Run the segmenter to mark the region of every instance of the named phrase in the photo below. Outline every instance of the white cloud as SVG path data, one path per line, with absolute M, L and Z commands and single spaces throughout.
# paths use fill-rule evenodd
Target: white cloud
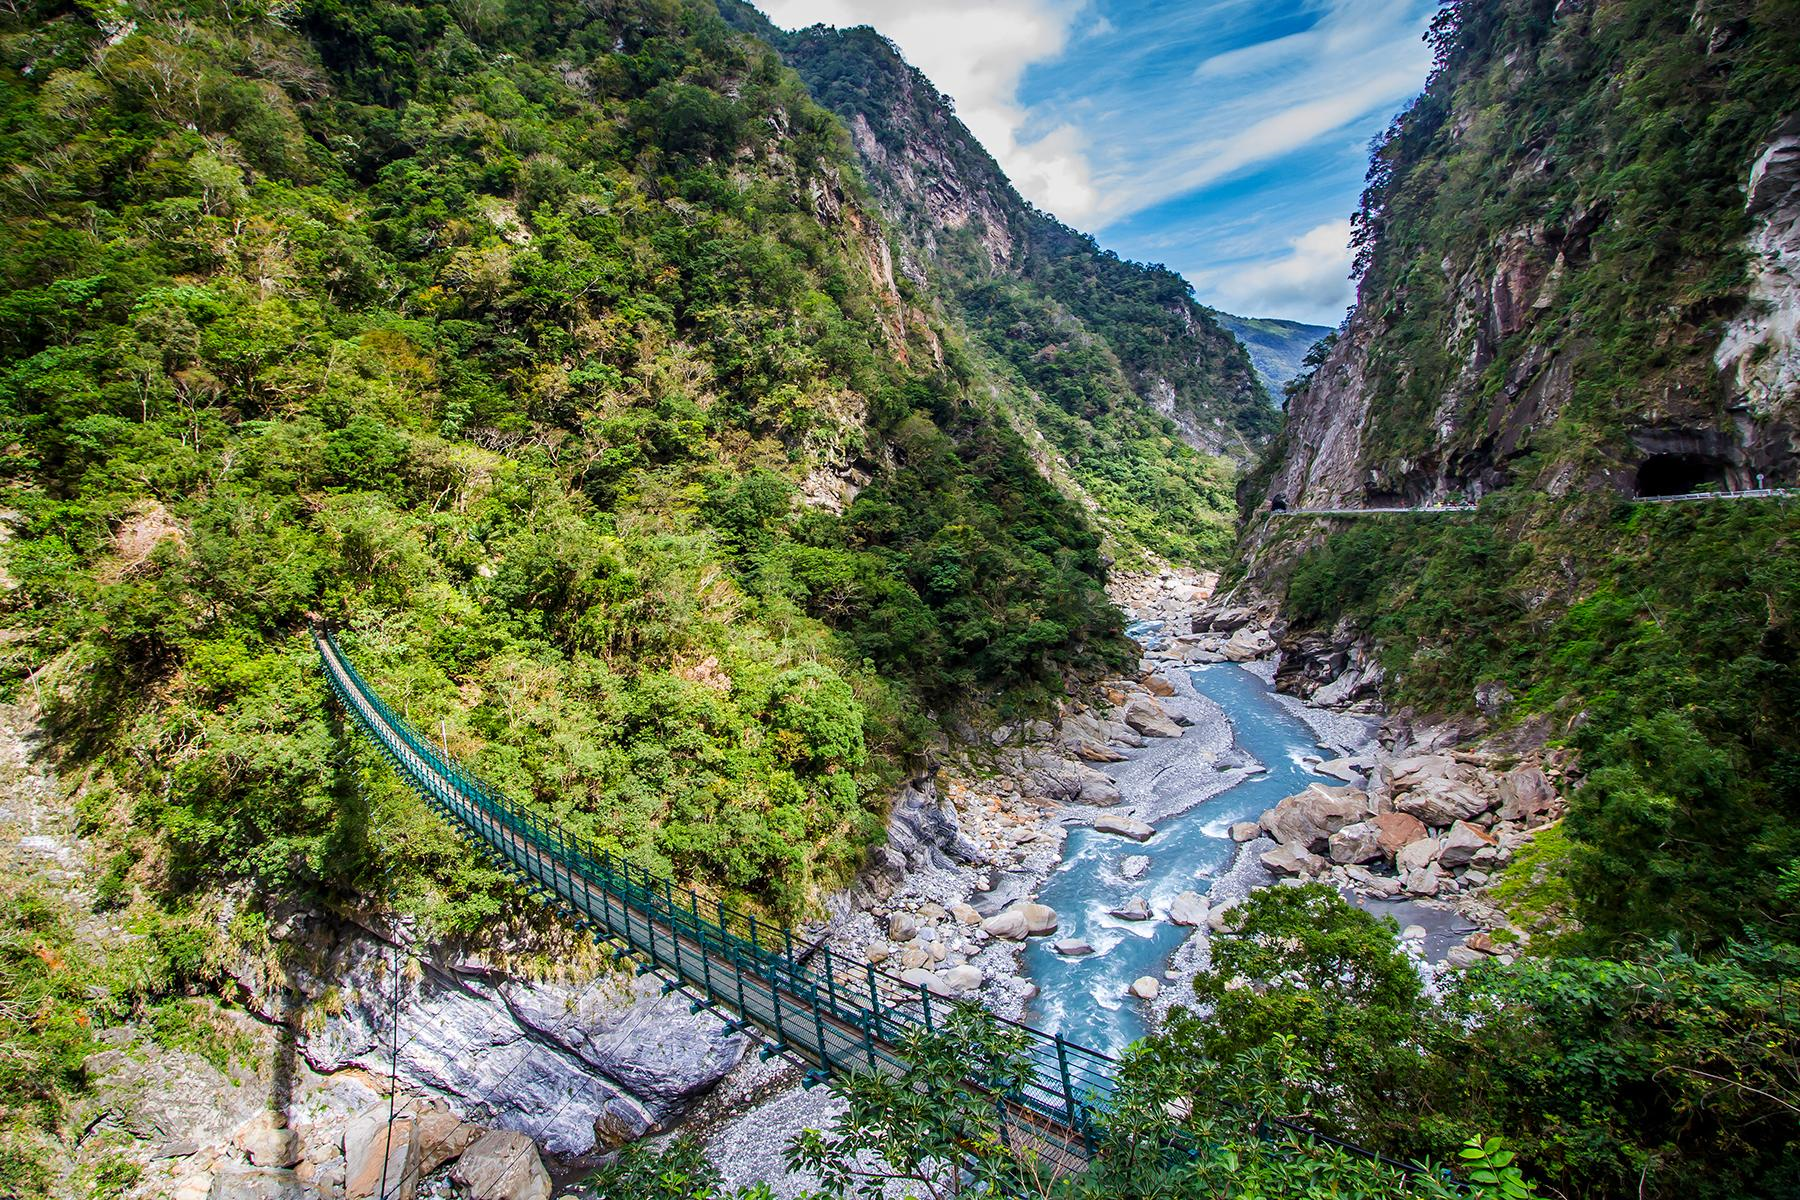
M 964 0 L 913 0 L 901 6 L 889 0 L 764 0 L 758 6 L 779 26 L 792 29 L 818 23 L 842 27 L 869 24 L 896 43 L 905 57 L 955 101 L 958 115 L 995 158 L 1024 195 L 1073 224 L 1091 219 L 1102 210 L 1102 198 L 1092 179 L 1085 137 L 1073 123 L 1059 122 L 1035 138 L 1023 134 L 1029 115 L 1017 98 L 1020 79 L 1031 64 L 1058 58 L 1066 48 L 1083 0 L 1002 0 L 974 5 Z
M 1322 223 L 1287 241 L 1287 250 L 1260 260 L 1207 270 L 1193 281 L 1208 302 L 1233 312 L 1250 315 L 1293 314 L 1328 324 L 1335 324 L 1354 297 L 1349 275 L 1354 255 L 1349 247 L 1351 223 L 1345 219 Z

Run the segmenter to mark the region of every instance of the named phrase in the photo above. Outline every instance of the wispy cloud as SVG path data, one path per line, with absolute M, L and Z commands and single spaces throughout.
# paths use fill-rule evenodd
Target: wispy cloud
M 1007 172 L 1022 194 L 1076 222 L 1098 215 L 1103 201 L 1091 178 L 1083 133 L 1071 122 L 1058 123 L 1025 136 L 1029 113 L 1018 97 L 1022 77 L 1030 65 L 1059 57 L 1066 49 L 1084 0 L 1003 0 L 975 5 L 962 0 L 912 0 L 902 5 L 886 0 L 765 0 L 759 7 L 780 26 L 792 28 L 818 23 L 843 27 L 870 24 L 897 44 L 905 57 L 956 102 L 958 115 Z M 1106 33 L 1103 23 L 1083 30 L 1084 39 Z
M 1421 38 L 1437 0 L 907 0 L 763 0 L 764 11 L 782 26 L 872 24 L 956 102 L 959 114 L 1029 199 L 1129 255 L 1166 261 L 1194 281 L 1205 300 L 1242 311 L 1335 322 L 1349 294 L 1343 217 L 1355 204 L 1367 140 L 1423 84 L 1430 56 Z

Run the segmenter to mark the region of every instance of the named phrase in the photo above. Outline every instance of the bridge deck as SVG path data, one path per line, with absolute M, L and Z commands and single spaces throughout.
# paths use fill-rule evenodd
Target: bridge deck
M 364 682 L 328 634 L 314 633 L 327 677 L 341 702 L 412 787 L 502 864 L 598 938 L 615 940 L 697 996 L 695 1004 L 715 1005 L 761 1031 L 773 1045 L 824 1072 L 865 1071 L 900 1073 L 907 1065 L 901 1042 L 906 1034 L 943 1017 L 948 1000 L 866 965 L 846 963 L 827 946 L 796 951 L 790 931 L 733 912 L 576 839 L 480 784 L 392 712 Z M 1028 1037 L 1035 1075 L 1020 1093 L 993 1096 L 1003 1135 L 1016 1150 L 1030 1152 L 1051 1174 L 1082 1170 L 1089 1153 L 1092 1112 L 1112 1092 L 1110 1058 L 1021 1025 Z

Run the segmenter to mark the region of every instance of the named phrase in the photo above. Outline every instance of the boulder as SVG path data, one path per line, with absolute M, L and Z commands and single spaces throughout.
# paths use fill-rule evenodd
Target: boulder
M 1125 761 L 1126 756 L 1101 743 L 1089 741 L 1082 741 L 1070 747 L 1074 754 L 1080 759 L 1086 762 L 1108 763 Z
M 1433 864 L 1407 873 L 1402 879 L 1401 883 L 1404 891 L 1412 895 L 1424 897 L 1432 897 L 1438 895 L 1442 887 L 1442 880 L 1437 866 Z
M 1326 860 L 1310 852 L 1297 843 L 1287 843 L 1260 855 L 1263 865 L 1276 874 L 1283 876 L 1309 876 L 1318 874 L 1328 868 Z
M 1141 842 L 1149 840 L 1156 832 L 1153 827 L 1135 818 L 1121 814 L 1107 813 L 1095 819 L 1092 826 L 1096 832 L 1112 834 Z
M 954 918 L 960 925 L 977 925 L 981 920 L 980 913 L 971 905 L 960 901 L 949 905 L 948 915 Z
M 984 981 L 984 972 L 979 968 L 966 964 L 949 968 L 939 973 L 943 983 L 950 993 L 958 995 L 978 990 Z
M 1500 803 L 1499 816 L 1503 820 L 1528 824 L 1554 810 L 1557 803 L 1556 793 L 1541 769 L 1535 765 L 1526 765 L 1514 769 L 1500 780 L 1497 790 Z
M 452 1172 L 452 1180 L 461 1187 L 470 1200 L 551 1200 L 552 1185 L 535 1143 L 524 1134 L 502 1130 L 492 1130 L 485 1133 L 462 1154 Z
M 1161 986 L 1159 981 L 1154 976 L 1143 976 L 1136 979 L 1130 986 L 1130 994 L 1142 1000 L 1153 1000 L 1159 995 Z
M 1344 783 L 1354 786 L 1361 786 L 1365 781 L 1365 774 L 1361 764 L 1366 760 L 1342 757 L 1317 763 L 1313 769 L 1319 773 L 1338 779 Z
M 1377 875 L 1363 867 L 1354 865 L 1346 868 L 1346 875 L 1360 888 L 1372 895 L 1383 898 L 1392 898 L 1400 893 L 1401 885 L 1399 880 L 1390 876 Z
M 1380 828 L 1367 820 L 1342 827 L 1328 838 L 1328 853 L 1332 861 L 1341 864 L 1361 864 L 1385 858 L 1381 843 Z
M 902 942 L 914 939 L 919 929 L 919 920 L 910 913 L 896 912 L 890 916 L 888 924 L 888 938 L 895 942 Z
M 1250 821 L 1232 823 L 1229 829 L 1229 835 L 1235 843 L 1243 843 L 1253 840 L 1261 834 L 1262 828 L 1258 822 Z
M 1228 661 L 1242 663 L 1261 657 L 1274 648 L 1274 640 L 1267 630 L 1242 628 L 1232 633 L 1226 641 L 1219 646 L 1217 652 Z
M 869 963 L 879 965 L 885 962 L 890 956 L 891 951 L 885 943 L 877 942 L 870 942 L 865 949 L 866 958 Z
M 418 1114 L 420 1163 L 419 1168 L 421 1176 L 430 1175 L 445 1164 L 457 1158 L 484 1133 L 483 1128 L 463 1120 L 445 1108 L 431 1107 Z
M 1449 830 L 1444 839 L 1438 861 L 1442 867 L 1449 869 L 1466 866 L 1472 862 L 1477 850 L 1494 845 L 1494 839 L 1478 828 L 1465 821 L 1457 821 Z
M 1397 811 L 1413 815 L 1432 828 L 1443 828 L 1458 820 L 1465 820 L 1477 816 L 1489 807 L 1489 803 L 1480 793 L 1469 787 L 1453 783 L 1436 781 L 1409 792 L 1395 801 Z
M 655 1128 L 656 1122 L 646 1110 L 631 1097 L 621 1095 L 608 1100 L 594 1117 L 593 1124 L 595 1145 L 603 1151 L 609 1151 L 640 1138 Z
M 1131 700 L 1126 706 L 1122 715 L 1123 722 L 1144 737 L 1174 738 L 1182 735 L 1182 729 L 1153 698 L 1141 696 Z
M 1172 900 L 1168 913 L 1169 922 L 1179 926 L 1196 927 L 1204 923 L 1208 918 L 1209 903 L 1206 896 L 1190 890 L 1182 892 Z
M 1369 822 L 1378 829 L 1380 847 L 1384 855 L 1391 857 L 1405 846 L 1426 837 L 1429 832 L 1424 823 L 1410 813 L 1390 812 L 1376 815 Z
M 1120 868 L 1120 875 L 1127 880 L 1136 880 L 1143 877 L 1148 871 L 1150 864 L 1150 860 L 1147 856 L 1139 855 L 1131 855 L 1123 859 Z
M 292 1167 L 301 1160 L 301 1145 L 298 1137 L 289 1129 L 284 1114 L 266 1109 L 251 1118 L 233 1133 L 232 1142 L 247 1155 L 253 1165 L 262 1167 L 283 1168 Z
M 937 973 L 924 967 L 914 967 L 902 971 L 899 977 L 901 981 L 916 988 L 923 988 L 935 995 L 949 995 L 947 986 Z
M 1174 685 L 1160 675 L 1150 674 L 1143 679 L 1144 686 L 1151 695 L 1163 698 L 1174 696 L 1176 692 Z
M 1437 839 L 1427 836 L 1405 845 L 1396 855 L 1396 869 L 1403 875 L 1410 872 L 1422 869 L 1436 861 L 1441 851 L 1442 845 Z
M 343 1142 L 346 1164 L 345 1193 L 347 1200 L 367 1200 L 380 1190 L 385 1171 L 388 1191 L 381 1200 L 414 1200 L 419 1179 L 418 1122 L 402 1108 L 389 1127 L 387 1101 L 379 1101 L 346 1122 Z
M 1453 758 L 1444 754 L 1427 754 L 1401 758 L 1390 762 L 1386 768 L 1386 778 L 1397 791 L 1418 786 L 1428 780 L 1447 780 L 1457 772 L 1457 764 Z
M 1480 961 L 1486 956 L 1465 946 L 1459 946 L 1448 949 L 1445 958 L 1446 963 L 1454 968 L 1465 969 Z
M 1070 937 L 1056 941 L 1052 946 L 1053 950 L 1060 955 L 1071 957 L 1085 956 L 1094 952 L 1094 947 L 1084 939 Z
M 1236 921 L 1237 906 L 1235 902 L 1228 902 L 1220 906 L 1213 908 L 1209 914 L 1206 923 L 1209 930 L 1215 933 L 1227 932 L 1234 928 Z
M 934 960 L 931 952 L 922 944 L 913 944 L 903 948 L 899 955 L 898 964 L 902 971 L 926 967 Z
M 1023 940 L 1027 937 L 1053 933 L 1058 923 L 1057 913 L 1048 906 L 1028 901 L 1022 901 L 1012 905 L 1004 911 L 983 921 L 981 926 L 989 935 L 1008 940 Z
M 1110 911 L 1110 915 L 1118 919 L 1133 921 L 1143 921 L 1151 919 L 1153 914 L 1146 898 L 1140 895 L 1131 897 L 1119 908 Z
M 1283 799 L 1274 808 L 1263 813 L 1260 822 L 1262 828 L 1283 845 L 1295 844 L 1308 851 L 1318 852 L 1326 849 L 1329 836 L 1343 827 L 1362 820 L 1369 815 L 1368 796 L 1362 790 L 1347 787 L 1331 788 L 1315 784 L 1305 791 Z

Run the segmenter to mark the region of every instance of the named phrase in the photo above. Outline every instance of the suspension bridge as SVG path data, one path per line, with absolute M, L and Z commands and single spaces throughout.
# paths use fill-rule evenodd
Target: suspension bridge
M 666 993 L 682 990 L 692 996 L 692 1010 L 717 1009 L 728 1017 L 728 1029 L 758 1031 L 766 1041 L 762 1056 L 789 1055 L 806 1064 L 808 1086 L 835 1074 L 856 1071 L 898 1074 L 906 1069 L 905 1036 L 943 1021 L 951 1001 L 864 963 L 849 961 L 824 944 L 797 945 L 791 930 L 732 910 L 575 837 L 480 782 L 386 705 L 350 663 L 328 631 L 312 631 L 330 688 L 357 725 L 428 805 L 557 912 L 601 941 L 616 942 L 615 957 L 637 956 L 640 973 L 661 972 Z M 1009 1149 L 1033 1156 L 1053 1175 L 1083 1170 L 1093 1150 L 1097 1118 L 1113 1092 L 1114 1059 L 1016 1022 L 1002 1022 L 1023 1034 L 1032 1069 L 1023 1086 L 998 1092 L 972 1077 L 976 1089 L 993 1092 L 997 1123 Z

